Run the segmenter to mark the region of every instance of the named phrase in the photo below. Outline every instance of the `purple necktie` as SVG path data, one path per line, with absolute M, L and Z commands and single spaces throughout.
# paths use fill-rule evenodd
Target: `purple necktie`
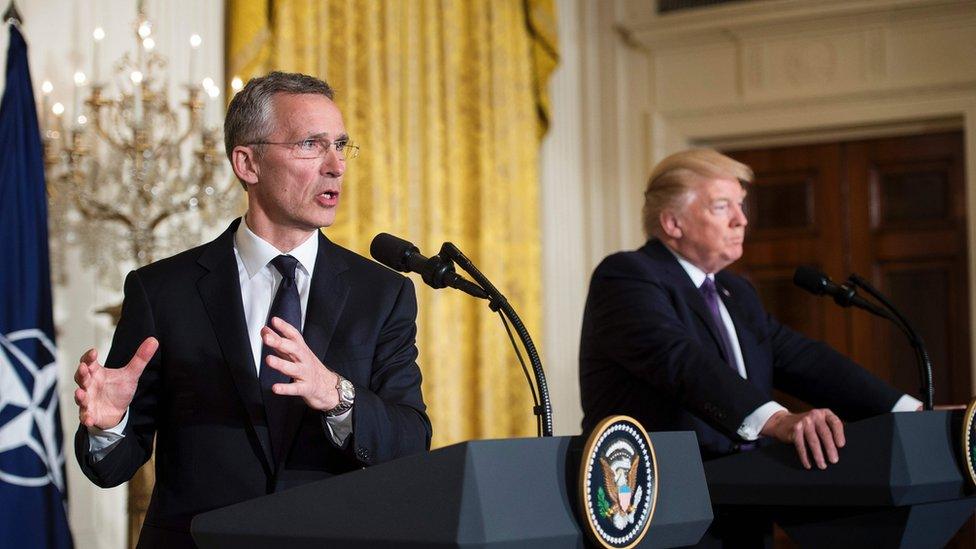
M 712 319 L 718 332 L 720 345 L 727 362 L 738 373 L 738 367 L 732 352 L 733 346 L 732 347 L 730 336 L 723 321 L 720 311 L 719 298 L 714 281 L 707 277 L 699 288 L 711 313 Z

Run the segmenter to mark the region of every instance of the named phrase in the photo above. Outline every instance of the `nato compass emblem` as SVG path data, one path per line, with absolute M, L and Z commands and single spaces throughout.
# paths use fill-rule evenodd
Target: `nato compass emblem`
M 961 447 L 963 452 L 962 460 L 966 467 L 966 477 L 969 482 L 970 489 L 976 489 L 976 397 L 970 403 L 966 409 L 962 425 L 961 433 L 962 443 Z
M 602 421 L 590 435 L 584 448 L 580 479 L 581 508 L 586 532 L 602 547 L 615 549 L 630 548 L 640 543 L 647 531 L 656 506 L 658 480 L 656 459 L 652 445 L 644 428 L 635 419 L 625 416 L 613 416 Z
M 24 487 L 37 487 L 53 484 L 63 494 L 65 486 L 63 474 L 64 458 L 61 442 L 61 429 L 58 408 L 56 347 L 41 330 L 27 329 L 0 335 L 0 481 Z

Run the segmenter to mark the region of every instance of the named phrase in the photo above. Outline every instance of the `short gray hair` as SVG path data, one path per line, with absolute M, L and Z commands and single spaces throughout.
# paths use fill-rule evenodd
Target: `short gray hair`
M 330 100 L 334 100 L 334 90 L 328 83 L 315 77 L 303 74 L 274 71 L 265 76 L 253 78 L 234 96 L 228 107 L 224 123 L 225 152 L 230 160 L 235 147 L 263 140 L 276 130 L 273 126 L 272 99 L 274 95 L 279 93 L 292 94 L 316 94 L 325 96 Z
M 743 185 L 751 183 L 755 175 L 750 167 L 712 149 L 692 149 L 671 155 L 659 162 L 649 177 L 644 195 L 645 199 L 642 215 L 645 235 L 649 237 L 660 234 L 660 214 L 666 209 L 678 209 L 684 206 L 681 202 L 687 200 L 694 184 L 703 178 L 726 179 L 737 180 Z

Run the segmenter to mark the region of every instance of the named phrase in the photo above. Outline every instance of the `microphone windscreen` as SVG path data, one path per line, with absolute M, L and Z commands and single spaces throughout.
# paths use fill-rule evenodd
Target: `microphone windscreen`
M 795 285 L 816 295 L 821 295 L 825 294 L 829 284 L 829 280 L 825 274 L 814 268 L 806 266 L 799 266 L 794 273 L 793 281 Z
M 375 260 L 392 269 L 402 272 L 409 272 L 406 260 L 409 251 L 416 248 L 411 243 L 388 233 L 379 233 L 372 241 L 370 247 L 370 254 Z

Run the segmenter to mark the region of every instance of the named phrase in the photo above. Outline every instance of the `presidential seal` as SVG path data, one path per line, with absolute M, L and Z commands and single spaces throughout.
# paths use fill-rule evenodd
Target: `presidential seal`
M 965 412 L 961 430 L 962 447 L 962 460 L 965 465 L 965 475 L 971 489 L 976 489 L 976 398 L 974 398 L 968 406 Z
M 613 549 L 630 548 L 640 543 L 647 531 L 655 509 L 658 482 L 657 465 L 653 447 L 645 430 L 636 420 L 627 416 L 612 416 L 602 421 L 589 436 L 582 457 L 579 484 L 582 529 L 600 546 Z

